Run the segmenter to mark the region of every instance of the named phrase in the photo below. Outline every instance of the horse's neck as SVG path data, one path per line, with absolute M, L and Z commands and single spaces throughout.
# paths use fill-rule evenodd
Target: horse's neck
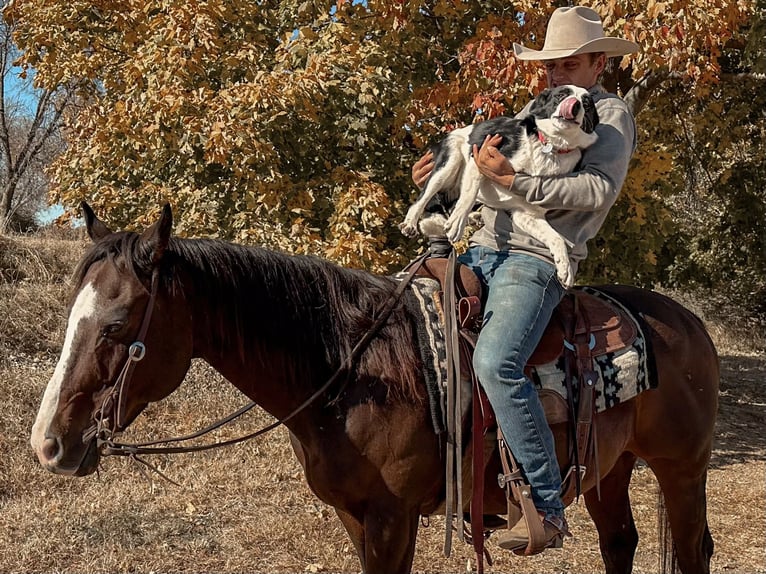
M 271 295 L 260 289 L 240 294 L 242 313 L 233 313 L 232 307 L 212 300 L 211 292 L 198 292 L 193 289 L 184 289 L 185 304 L 192 318 L 193 328 L 193 356 L 203 359 L 246 395 L 275 416 L 280 417 L 292 411 L 294 407 L 313 392 L 317 375 L 326 371 L 328 367 L 322 360 L 324 354 L 315 349 L 305 349 L 296 333 L 292 345 L 285 328 L 288 316 L 301 316 L 310 317 L 310 313 L 297 313 L 294 307 L 288 308 L 289 297 Z M 308 320 L 301 327 L 307 331 L 318 328 Z M 180 282 L 192 286 L 193 280 Z
M 201 357 L 251 400 L 278 418 L 283 417 L 294 409 L 294 405 L 298 405 L 298 399 L 305 393 L 307 397 L 311 389 L 303 391 L 292 377 L 288 377 L 285 369 L 280 369 L 277 365 L 278 361 L 266 364 L 251 357 L 241 357 L 236 351 L 217 350 L 209 353 L 203 353 Z

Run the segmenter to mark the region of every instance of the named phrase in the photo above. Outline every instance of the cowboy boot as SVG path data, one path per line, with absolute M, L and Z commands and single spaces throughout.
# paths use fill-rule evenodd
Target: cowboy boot
M 536 554 L 548 548 L 562 548 L 564 536 L 571 536 L 565 518 L 546 518 L 544 513 L 538 512 L 537 517 L 543 524 L 544 535 L 538 546 L 526 551 L 530 541 L 526 520 L 522 518 L 511 529 L 498 533 L 498 544 L 501 548 L 513 551 L 518 554 Z

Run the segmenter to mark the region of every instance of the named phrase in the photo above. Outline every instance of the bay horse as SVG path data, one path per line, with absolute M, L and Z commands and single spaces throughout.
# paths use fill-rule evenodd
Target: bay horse
M 84 203 L 87 233 L 94 241 L 77 266 L 62 353 L 44 394 L 30 440 L 40 463 L 49 471 L 77 477 L 95 472 L 101 455 L 94 428 L 123 431 L 149 403 L 164 399 L 180 385 L 193 358 L 204 359 L 247 396 L 279 420 L 292 412 L 336 372 L 396 287 L 395 279 L 340 267 L 316 257 L 290 255 L 213 240 L 171 238 L 172 214 L 167 205 L 156 223 L 142 233 L 110 231 Z M 365 574 L 410 572 L 420 517 L 434 514 L 445 500 L 445 446 L 433 430 L 416 344 L 415 320 L 407 306 L 399 302 L 357 361 L 346 366 L 341 381 L 285 423 L 312 492 L 335 510 L 352 541 Z M 713 544 L 706 517 L 706 479 L 717 407 L 718 361 L 714 347 L 700 320 L 676 302 L 655 292 L 617 285 L 603 289 L 643 317 L 657 372 L 658 386 L 597 415 L 600 497 L 595 494 L 595 477 L 586 474 L 583 485 L 585 503 L 597 529 L 607 574 L 630 573 L 638 538 L 627 493 L 632 470 L 639 456 L 653 469 L 662 490 L 680 571 L 687 574 L 708 573 Z M 146 347 L 118 409 L 105 408 L 138 332 Z M 508 510 L 502 489 L 486 487 L 485 513 L 506 514 Z M 560 462 L 566 462 L 566 424 L 553 425 Z

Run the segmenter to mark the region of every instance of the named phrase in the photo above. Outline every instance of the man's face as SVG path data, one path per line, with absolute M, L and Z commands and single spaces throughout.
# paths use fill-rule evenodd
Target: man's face
M 605 54 L 599 54 L 595 56 L 591 54 L 581 54 L 558 59 L 550 60 L 544 62 L 549 88 L 554 88 L 563 85 L 569 84 L 588 89 L 597 83 L 598 77 L 603 70 L 606 62 Z

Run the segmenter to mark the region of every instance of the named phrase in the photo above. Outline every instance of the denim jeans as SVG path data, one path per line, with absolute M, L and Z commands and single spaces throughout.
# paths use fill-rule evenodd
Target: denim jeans
M 563 505 L 560 498 L 561 476 L 555 453 L 554 440 L 534 384 L 524 374 L 525 365 L 541 338 L 555 308 L 566 291 L 557 279 L 554 265 L 533 256 L 517 252 L 497 251 L 481 246 L 472 246 L 459 258 L 460 262 L 472 268 L 479 276 L 488 291 L 482 328 L 479 335 L 473 360 L 477 376 L 495 412 L 496 418 L 508 445 L 530 484 L 536 508 L 548 516 L 563 516 Z

